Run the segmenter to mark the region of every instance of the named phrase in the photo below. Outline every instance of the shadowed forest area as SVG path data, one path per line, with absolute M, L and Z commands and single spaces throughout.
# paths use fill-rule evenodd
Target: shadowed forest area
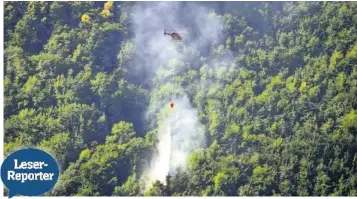
M 5 155 L 23 147 L 38 147 L 52 154 L 60 165 L 61 174 L 56 186 L 45 195 L 50 196 L 309 196 L 357 196 L 357 2 L 136 2 L 4 2 L 4 93 L 4 149 Z M 172 95 L 185 96 L 190 107 L 185 109 L 187 117 L 197 112 L 197 120 L 204 135 L 204 144 L 192 149 L 184 165 L 175 170 L 163 181 L 154 181 L 148 188 L 143 177 L 157 151 L 161 121 L 165 117 Z M 171 41 L 163 32 L 162 24 L 184 27 L 188 34 L 184 35 L 182 43 Z M 194 139 L 183 136 L 177 142 L 189 144 Z M 176 130 L 177 135 L 186 135 L 184 131 Z M 161 11 L 151 18 L 156 8 Z M 176 101 L 178 111 L 181 101 Z

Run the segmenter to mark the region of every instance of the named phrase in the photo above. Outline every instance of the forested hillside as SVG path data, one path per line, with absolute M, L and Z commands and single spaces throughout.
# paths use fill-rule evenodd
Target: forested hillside
M 207 196 L 357 196 L 357 2 L 136 2 L 4 2 L 4 75 L 5 156 L 21 147 L 38 147 L 52 154 L 60 165 L 61 174 L 57 185 L 46 196 L 129 196 L 144 195 Z M 167 143 L 159 136 L 164 132 L 169 132 L 172 151 L 168 159 L 170 175 L 163 173 L 168 178 L 150 184 L 145 180 L 154 159 L 166 162 L 162 155 Z M 185 29 L 182 42 L 176 42 L 163 35 L 164 28 Z M 161 130 L 165 120 L 171 122 L 168 130 Z M 177 106 L 172 110 L 167 106 L 173 100 Z

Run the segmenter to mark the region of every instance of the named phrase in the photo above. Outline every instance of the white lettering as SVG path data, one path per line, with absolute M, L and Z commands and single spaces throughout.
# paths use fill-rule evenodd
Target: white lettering
M 15 179 L 18 181 L 20 181 L 22 176 L 21 177 L 21 173 L 16 173 L 15 175 Z
M 17 159 L 14 159 L 14 169 L 20 169 L 18 165 L 18 163 Z
M 21 173 L 21 177 L 22 175 L 21 179 L 21 183 L 23 183 L 28 179 L 28 175 L 25 173 Z
M 14 174 L 15 176 L 15 171 L 8 171 L 8 180 L 15 180 Z
M 43 162 L 22 162 L 19 164 L 17 159 L 14 159 L 14 168 L 17 169 L 41 169 L 44 167 L 42 166 L 46 166 L 48 165 Z
M 43 172 L 35 173 L 17 173 L 14 171 L 8 171 L 8 175 L 7 178 L 8 180 L 12 180 L 21 181 L 21 183 L 23 183 L 29 180 L 31 181 L 35 180 L 46 181 L 53 180 L 54 174 L 55 173 L 41 173 Z
M 49 181 L 50 179 L 51 181 L 54 175 L 54 173 L 49 173 L 50 177 Z

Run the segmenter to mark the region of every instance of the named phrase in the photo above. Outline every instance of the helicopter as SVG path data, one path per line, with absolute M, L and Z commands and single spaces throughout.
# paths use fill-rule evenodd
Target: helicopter
M 168 31 L 165 29 L 164 30 L 164 36 L 167 35 L 171 36 L 172 40 L 175 41 L 182 41 L 182 37 L 178 34 L 178 32 L 172 29 Z
M 182 37 L 181 36 L 178 32 L 178 31 L 171 29 L 170 30 L 164 29 L 164 36 L 169 35 L 167 36 L 171 36 L 172 41 L 180 42 L 182 41 Z M 169 108 L 174 109 L 175 105 L 175 104 L 172 100 L 169 104 Z M 182 31 L 182 33 L 186 33 L 188 32 Z M 175 75 L 175 72 L 174 73 Z

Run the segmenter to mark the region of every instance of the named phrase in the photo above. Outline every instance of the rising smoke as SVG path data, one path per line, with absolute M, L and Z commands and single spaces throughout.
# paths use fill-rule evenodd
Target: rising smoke
M 147 113 L 147 119 L 156 122 L 158 130 L 158 141 L 157 152 L 152 160 L 150 165 L 146 170 L 144 175 L 147 179 L 147 185 L 156 180 L 163 182 L 168 174 L 173 175 L 178 168 L 185 170 L 190 154 L 195 151 L 202 149 L 205 145 L 204 131 L 199 121 L 197 110 L 192 106 L 184 88 L 178 85 L 175 80 L 177 75 L 183 74 L 188 70 L 186 66 L 201 68 L 194 65 L 201 64 L 196 60 L 192 60 L 192 54 L 198 51 L 200 56 L 210 53 L 210 47 L 222 42 L 223 35 L 223 25 L 222 21 L 203 6 L 196 3 L 170 2 L 141 2 L 136 4 L 131 12 L 131 19 L 135 35 L 133 40 L 135 45 L 137 56 L 137 62 L 136 66 L 147 75 L 147 79 L 141 80 L 148 83 L 155 94 L 160 97 L 151 100 L 151 105 Z M 165 28 L 187 33 L 182 35 L 184 40 L 182 45 L 172 41 L 170 37 L 164 36 L 163 32 Z M 174 110 L 169 110 L 168 104 L 172 100 L 175 104 Z M 214 59 L 208 65 L 214 66 Z M 196 55 L 196 59 L 200 58 Z

